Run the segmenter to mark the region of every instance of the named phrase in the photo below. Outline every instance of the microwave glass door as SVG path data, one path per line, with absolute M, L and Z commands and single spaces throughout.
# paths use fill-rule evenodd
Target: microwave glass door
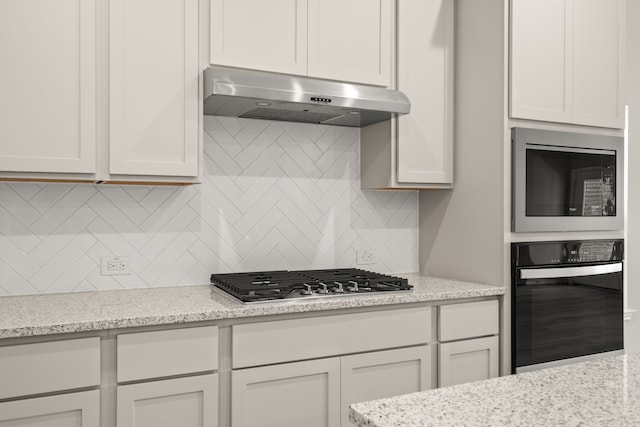
M 555 217 L 572 216 L 595 217 L 616 215 L 616 196 L 615 192 L 616 170 L 616 151 L 552 147 L 529 144 L 526 150 L 526 216 L 550 216 Z

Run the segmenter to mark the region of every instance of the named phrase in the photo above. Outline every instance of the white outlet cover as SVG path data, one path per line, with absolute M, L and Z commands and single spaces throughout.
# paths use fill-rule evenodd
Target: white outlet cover
M 113 256 L 102 256 L 101 259 L 101 275 L 126 275 L 130 274 L 130 257 L 126 256 L 121 257 Z M 118 265 L 120 268 L 109 268 L 113 265 Z
M 356 253 L 356 264 L 359 265 L 367 265 L 376 264 L 375 256 L 373 252 L 373 251 L 364 249 L 366 250 L 357 250 Z

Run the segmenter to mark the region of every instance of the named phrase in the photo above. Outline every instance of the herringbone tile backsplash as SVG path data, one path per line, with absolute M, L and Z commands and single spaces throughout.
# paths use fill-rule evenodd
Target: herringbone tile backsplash
M 30 294 L 197 284 L 207 284 L 211 273 L 258 270 L 357 267 L 385 273 L 418 271 L 418 197 L 416 191 L 380 192 L 361 191 L 359 177 L 359 133 L 358 129 L 205 116 L 204 131 L 204 168 L 202 184 L 184 187 L 17 183 L 0 183 L 0 295 Z M 102 256 L 130 256 L 132 270 L 130 275 L 101 276 L 100 265 Z M 374 252 L 376 264 L 356 266 L 356 251 L 364 249 Z

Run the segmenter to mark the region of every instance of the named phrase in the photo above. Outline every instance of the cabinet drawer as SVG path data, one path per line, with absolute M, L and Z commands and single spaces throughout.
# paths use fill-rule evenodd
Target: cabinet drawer
M 498 334 L 499 332 L 499 304 L 497 300 L 486 301 L 439 306 L 439 341 L 447 341 Z
M 96 337 L 88 338 L 19 345 L 0 347 L 0 399 L 95 386 L 100 385 L 100 339 Z
M 121 382 L 216 370 L 218 366 L 218 326 L 192 328 L 125 334 L 119 335 L 117 339 L 117 381 Z
M 232 359 L 234 368 L 254 366 L 382 349 L 425 344 L 431 342 L 431 307 L 419 307 L 402 309 L 287 320 L 239 325 L 233 326 Z

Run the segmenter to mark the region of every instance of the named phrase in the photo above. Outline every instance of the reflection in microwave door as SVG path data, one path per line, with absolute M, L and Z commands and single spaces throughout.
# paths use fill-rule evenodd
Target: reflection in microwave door
M 610 216 L 615 215 L 615 196 L 611 179 L 588 179 L 583 182 L 583 196 L 582 205 L 583 209 L 582 216 Z

